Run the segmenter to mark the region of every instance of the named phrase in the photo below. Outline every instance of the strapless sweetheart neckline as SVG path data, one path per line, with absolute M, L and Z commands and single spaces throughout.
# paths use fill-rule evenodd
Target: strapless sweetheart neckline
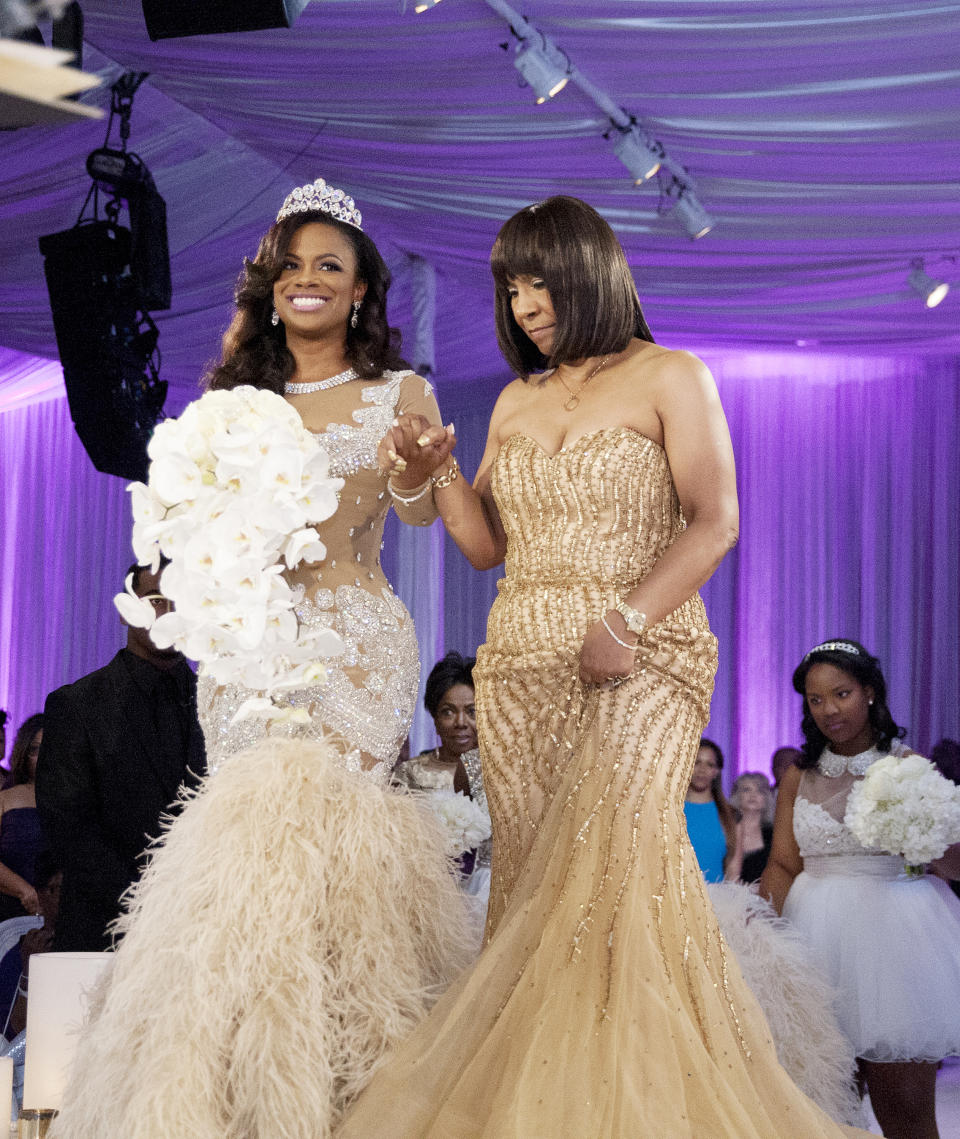
M 503 451 L 514 439 L 526 440 L 547 460 L 552 460 L 577 449 L 587 441 L 591 441 L 604 434 L 616 434 L 620 433 L 635 437 L 640 444 L 650 444 L 665 454 L 665 450 L 662 445 L 648 436 L 628 426 L 618 426 L 614 427 L 602 427 L 586 433 L 578 437 L 573 443 L 565 445 L 552 454 L 545 449 L 539 441 L 532 436 L 524 432 L 516 432 L 507 437 L 499 450 Z

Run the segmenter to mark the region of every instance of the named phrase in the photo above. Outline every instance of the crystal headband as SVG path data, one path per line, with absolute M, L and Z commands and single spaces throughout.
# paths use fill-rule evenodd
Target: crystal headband
M 858 656 L 862 655 L 861 649 L 851 642 L 834 640 L 821 643 L 810 650 L 803 658 L 805 663 L 814 653 L 825 651 L 836 651 Z
M 305 212 L 323 212 L 358 229 L 362 229 L 362 217 L 352 198 L 341 190 L 328 186 L 323 178 L 318 178 L 312 183 L 294 189 L 286 198 L 277 216 L 277 222 L 295 214 Z

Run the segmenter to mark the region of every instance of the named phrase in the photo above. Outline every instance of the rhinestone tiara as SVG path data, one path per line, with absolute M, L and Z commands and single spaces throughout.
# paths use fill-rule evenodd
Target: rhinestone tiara
M 312 183 L 296 188 L 286 197 L 276 219 L 278 222 L 289 216 L 304 212 L 323 212 L 358 229 L 362 229 L 362 217 L 352 198 L 341 190 L 328 186 L 323 178 L 318 178 Z
M 862 655 L 860 648 L 851 642 L 839 640 L 825 641 L 811 649 L 804 657 L 804 661 L 808 660 L 814 653 L 825 651 L 836 651 L 858 656 Z

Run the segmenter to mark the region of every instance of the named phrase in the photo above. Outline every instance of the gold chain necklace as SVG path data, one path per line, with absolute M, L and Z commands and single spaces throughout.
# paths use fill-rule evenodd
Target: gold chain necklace
M 587 384 L 605 365 L 611 357 L 608 355 L 601 359 L 600 363 L 587 375 L 580 385 L 579 389 L 575 392 L 568 386 L 559 372 L 559 368 L 555 373 L 561 384 L 568 393 L 570 398 L 563 405 L 563 410 L 571 412 L 579 405 L 581 394 Z

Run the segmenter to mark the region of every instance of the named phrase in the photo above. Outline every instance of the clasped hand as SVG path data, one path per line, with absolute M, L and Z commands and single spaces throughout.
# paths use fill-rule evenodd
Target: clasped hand
M 633 670 L 635 654 L 630 650 L 619 645 L 610 635 L 601 621 L 597 621 L 587 630 L 580 653 L 579 677 L 583 684 L 598 685 L 611 683 L 615 685 L 628 677 Z
M 378 467 L 390 474 L 397 489 L 419 487 L 449 458 L 456 444 L 456 437 L 453 424 L 445 427 L 432 424 L 426 417 L 416 414 L 406 414 L 398 417 L 379 444 L 378 451 Z

